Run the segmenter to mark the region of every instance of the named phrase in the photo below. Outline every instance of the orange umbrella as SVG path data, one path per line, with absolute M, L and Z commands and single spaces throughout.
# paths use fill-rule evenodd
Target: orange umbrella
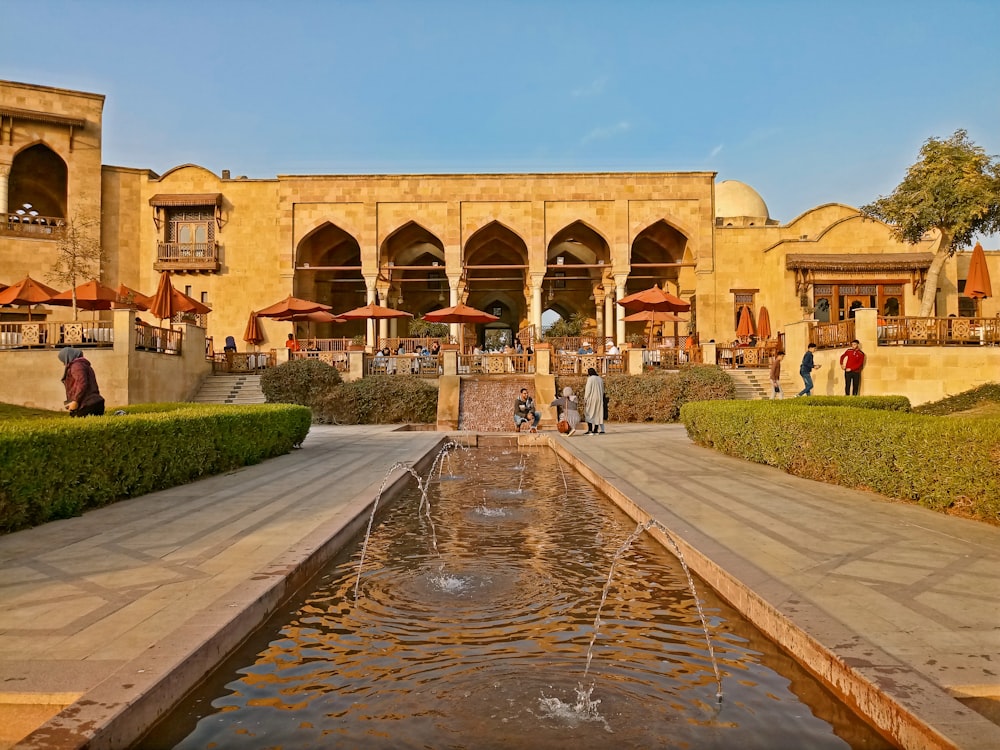
M 153 316 L 161 320 L 166 319 L 172 319 L 176 313 L 206 314 L 211 312 L 211 308 L 183 293 L 173 287 L 170 278 L 170 271 L 164 271 L 161 275 L 157 290 L 150 300 L 149 310 Z
M 279 302 L 257 311 L 257 315 L 261 317 L 281 318 L 298 313 L 307 313 L 319 311 L 327 311 L 332 310 L 330 306 L 316 302 L 288 296 L 287 298 Z
M 690 304 L 671 294 L 661 289 L 658 285 L 654 285 L 652 288 L 624 297 L 617 302 L 630 311 L 639 311 L 650 310 L 672 312 L 684 312 L 690 310 Z
M 117 301 L 118 297 L 117 291 L 103 285 L 96 280 L 91 280 L 72 289 L 60 293 L 51 298 L 49 302 L 54 305 L 73 306 L 80 309 L 92 311 L 111 309 L 113 303 Z
M 148 310 L 152 299 L 121 283 L 117 289 L 118 298 L 115 301 L 115 307 L 132 308 L 136 308 L 140 310 Z
M 425 313 L 422 318 L 428 322 L 453 324 L 476 323 L 486 323 L 498 321 L 498 317 L 465 304 L 461 303 L 457 305 Z
M 277 318 L 277 320 L 284 322 L 307 322 L 309 327 L 309 337 L 312 338 L 312 323 L 341 323 L 346 322 L 344 318 L 337 316 L 326 310 L 316 310 L 316 311 L 301 313 L 295 313 Z
M 740 310 L 740 314 L 736 331 L 738 336 L 742 338 L 748 338 L 754 334 L 752 316 L 748 305 L 743 305 Z
M 388 319 L 393 318 L 414 317 L 411 313 L 386 307 L 373 303 L 369 303 L 368 305 L 350 310 L 346 312 L 338 314 L 338 317 L 348 320 L 353 319 Z
M 758 338 L 765 340 L 770 338 L 772 333 L 768 309 L 762 306 L 759 311 L 758 316 L 758 322 L 757 326 Z
M 623 322 L 647 322 L 648 326 L 647 331 L 647 346 L 651 347 L 651 342 L 654 322 L 674 322 L 674 334 L 675 342 L 678 336 L 677 327 L 677 323 L 686 320 L 669 311 L 643 310 L 628 315 L 623 318 Z
M 54 289 L 34 280 L 30 276 L 26 276 L 23 280 L 11 286 L 0 292 L 0 305 L 29 305 L 28 315 L 31 320 L 31 306 L 46 302 L 60 293 Z
M 984 252 L 981 244 L 977 241 L 971 257 L 964 292 L 964 296 L 975 299 L 982 299 L 992 296 L 991 282 Z
M 256 346 L 263 342 L 264 336 L 259 325 L 258 316 L 256 312 L 251 311 L 244 334 L 243 339 L 246 342 Z

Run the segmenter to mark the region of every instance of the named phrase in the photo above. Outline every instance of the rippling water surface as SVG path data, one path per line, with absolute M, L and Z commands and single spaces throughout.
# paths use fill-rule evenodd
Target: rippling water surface
M 314 581 L 311 592 L 283 609 L 187 703 L 173 712 L 139 748 L 365 748 L 518 749 L 665 748 L 888 748 L 880 737 L 696 579 L 722 676 L 723 702 L 716 701 L 717 684 L 691 591 L 677 559 L 649 538 L 642 535 L 619 560 L 585 680 L 586 657 L 603 588 L 616 551 L 636 525 L 548 450 L 457 450 L 431 478 L 423 509 L 419 487 L 376 518 L 359 572 L 361 539 Z

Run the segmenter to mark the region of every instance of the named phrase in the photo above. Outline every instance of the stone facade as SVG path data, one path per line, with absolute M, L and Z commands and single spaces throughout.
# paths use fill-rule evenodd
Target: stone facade
M 811 314 L 835 320 L 847 307 L 879 307 L 882 314 L 916 315 L 926 259 L 936 250 L 936 237 L 911 246 L 895 242 L 884 224 L 861 219 L 856 209 L 835 203 L 817 207 L 784 224 L 770 218 L 764 200 L 743 182 L 716 182 L 712 172 L 416 175 L 282 175 L 269 179 L 246 179 L 188 164 L 159 175 L 149 170 L 100 164 L 103 96 L 0 81 L 0 202 L 36 195 L 65 219 L 96 212 L 106 257 L 100 281 L 153 293 L 161 270 L 174 270 L 174 285 L 214 308 L 204 323 L 216 343 L 233 334 L 239 342 L 250 312 L 292 295 L 318 300 L 340 312 L 375 300 L 417 315 L 461 301 L 500 315 L 498 326 L 512 333 L 540 326 L 543 310 L 586 316 L 598 340 L 624 341 L 645 326 L 625 323 L 615 299 L 656 284 L 693 303 L 692 324 L 703 342 L 732 340 L 740 304 L 768 308 L 774 332 Z M 44 233 L 0 232 L 0 282 L 11 284 L 29 274 L 44 281 L 54 259 L 54 238 Z M 938 315 L 961 314 L 959 284 L 968 268 L 968 253 L 947 264 L 939 282 Z M 313 325 L 309 333 L 319 337 L 349 337 L 367 330 L 364 322 Z M 265 320 L 265 347 L 280 348 L 294 324 Z M 406 335 L 407 321 L 380 324 L 367 335 Z M 1000 313 L 1000 302 L 989 298 L 974 306 L 977 314 L 991 317 Z M 1000 282 L 1000 251 L 987 253 L 991 274 Z M 67 319 L 69 308 L 37 309 L 51 320 Z M 7 310 L 0 317 L 11 320 L 26 312 Z

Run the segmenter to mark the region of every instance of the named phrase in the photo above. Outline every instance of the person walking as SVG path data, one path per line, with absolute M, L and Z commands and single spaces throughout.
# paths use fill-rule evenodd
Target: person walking
M 587 429 L 584 435 L 595 434 L 605 434 L 605 391 L 604 382 L 594 367 L 590 367 L 588 371 L 588 377 L 586 381 L 584 392 L 584 419 L 587 424 Z
M 58 352 L 58 359 L 64 364 L 64 372 L 61 380 L 64 386 L 66 398 L 64 405 L 71 417 L 100 416 L 105 413 L 105 400 L 100 394 L 96 376 L 90 363 L 83 355 L 81 350 L 71 347 L 65 347 Z
M 845 374 L 845 396 L 859 396 L 861 377 L 861 372 L 864 366 L 866 357 L 865 353 L 861 350 L 859 341 L 855 338 L 851 343 L 850 348 L 844 351 L 840 358 L 840 364 Z
M 804 382 L 804 389 L 797 394 L 798 397 L 805 396 L 810 396 L 813 386 L 812 372 L 821 366 L 814 363 L 814 353 L 817 347 L 815 343 L 809 343 L 801 363 L 799 372 Z
M 784 351 L 779 351 L 772 358 L 769 369 L 769 377 L 772 387 L 772 400 L 777 399 L 783 399 L 783 391 L 780 384 L 781 363 L 784 357 Z
M 550 405 L 559 408 L 559 418 L 568 424 L 569 428 L 566 434 L 570 436 L 574 435 L 577 427 L 580 421 L 580 416 L 578 403 L 578 399 L 570 386 L 563 387 L 562 396 L 553 400 Z

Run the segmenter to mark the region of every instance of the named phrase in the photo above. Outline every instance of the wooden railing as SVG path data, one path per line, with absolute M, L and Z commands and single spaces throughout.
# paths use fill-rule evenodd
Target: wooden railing
M 902 317 L 887 317 L 879 319 L 878 330 L 878 345 L 935 346 L 1000 345 L 1000 318 L 968 318 L 948 317 L 944 318 Z
M 552 375 L 587 375 L 589 368 L 593 368 L 601 375 L 620 373 L 625 373 L 625 355 L 621 354 L 609 355 L 588 354 L 583 355 L 564 353 L 554 353 L 552 357 Z
M 448 343 L 448 338 L 432 337 L 420 337 L 410 338 L 391 337 L 378 339 L 378 349 L 388 347 L 393 354 L 397 353 L 401 344 L 406 353 L 417 353 L 426 348 L 429 352 L 436 342 L 439 346 Z
M 277 354 L 276 350 L 256 352 L 227 352 L 214 354 L 213 363 L 213 372 L 238 373 L 253 373 L 262 371 L 268 368 L 276 366 L 277 362 Z
M 6 214 L 6 221 L 0 220 L 0 233 L 7 234 L 23 235 L 42 238 L 52 238 L 63 233 L 66 220 L 60 217 L 32 216 L 26 213 L 22 214 L 12 212 Z M 5 214 L 0 214 L 1 219 Z
M 809 327 L 809 342 L 816 344 L 818 349 L 839 348 L 847 346 L 856 338 L 855 331 L 855 321 L 853 318 L 843 321 L 828 323 L 817 323 Z
M 86 347 L 112 347 L 114 342 L 113 321 L 48 322 L 21 321 L 0 323 L 0 349 L 56 348 L 65 346 Z
M 157 259 L 154 263 L 154 270 L 219 270 L 221 266 L 219 259 L 219 247 L 217 243 L 213 242 L 193 243 L 157 242 Z
M 485 374 L 490 375 L 531 374 L 535 373 L 534 355 L 522 354 L 490 353 L 480 354 L 458 354 L 458 368 L 459 374 Z
M 407 375 L 428 378 L 437 378 L 443 372 L 441 355 L 430 355 L 424 356 L 412 355 L 395 355 L 385 356 L 377 353 L 376 355 L 365 355 L 365 374 L 370 375 Z
M 680 365 L 698 363 L 702 361 L 702 348 L 698 346 L 687 348 L 683 346 L 661 347 L 643 350 L 643 369 L 677 369 Z
M 331 338 L 327 339 L 311 338 L 301 338 L 298 340 L 302 351 L 319 352 L 327 351 L 332 352 L 342 352 L 347 350 L 352 343 L 352 339 L 348 338 Z
M 348 353 L 343 350 L 336 350 L 328 349 L 324 350 L 314 349 L 302 350 L 293 353 L 293 359 L 315 359 L 325 363 L 335 368 L 340 372 L 347 372 L 349 368 Z
M 733 369 L 742 367 L 751 368 L 768 368 L 774 356 L 780 351 L 778 341 L 770 341 L 756 346 L 716 346 L 716 363 L 719 367 Z
M 136 329 L 136 350 L 175 355 L 181 355 L 183 346 L 183 331 L 174 329 L 151 326 L 146 324 L 137 324 Z

